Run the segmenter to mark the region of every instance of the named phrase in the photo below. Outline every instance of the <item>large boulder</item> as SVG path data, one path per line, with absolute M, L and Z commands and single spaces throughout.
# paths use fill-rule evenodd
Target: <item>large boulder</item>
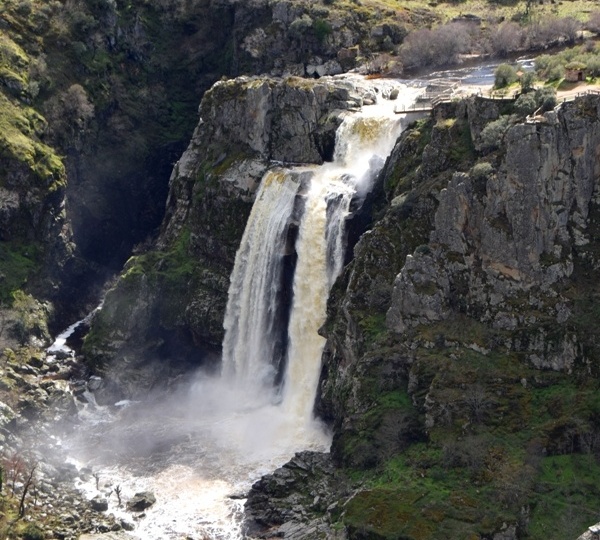
M 147 491 L 143 491 L 135 494 L 127 503 L 127 509 L 134 512 L 141 512 L 151 506 L 156 502 L 156 498 L 154 493 Z

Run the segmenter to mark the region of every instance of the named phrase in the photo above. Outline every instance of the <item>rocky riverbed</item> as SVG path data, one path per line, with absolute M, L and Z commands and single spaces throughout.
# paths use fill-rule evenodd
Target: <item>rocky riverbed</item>
M 26 538 L 54 538 L 66 540 L 103 538 L 107 540 L 122 540 L 134 538 L 129 532 L 146 516 L 144 512 L 156 502 L 155 494 L 148 492 L 134 493 L 115 483 L 116 479 L 93 467 L 86 466 L 74 459 L 73 443 L 95 423 L 114 418 L 123 407 L 96 407 L 93 393 L 103 386 L 100 377 L 91 375 L 81 356 L 77 356 L 66 342 L 88 325 L 91 316 L 69 327 L 46 351 L 30 347 L 4 350 L 4 363 L 0 371 L 0 463 L 3 481 L 3 508 L 7 522 L 7 532 L 21 534 Z

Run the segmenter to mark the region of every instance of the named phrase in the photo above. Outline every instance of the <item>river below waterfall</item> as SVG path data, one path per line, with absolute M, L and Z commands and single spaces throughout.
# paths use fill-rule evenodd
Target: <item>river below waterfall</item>
M 201 539 L 230 540 L 242 538 L 241 526 L 244 495 L 255 480 L 286 462 L 300 449 L 327 451 L 330 439 L 325 429 L 317 424 L 309 431 L 300 434 L 291 427 L 278 406 L 270 405 L 245 410 L 237 407 L 236 395 L 219 379 L 198 376 L 197 380 L 168 396 L 142 403 L 122 404 L 119 409 L 93 408 L 85 412 L 85 420 L 78 435 L 63 442 L 76 465 L 88 467 L 94 474 L 79 486 L 91 498 L 99 494 L 108 499 L 110 512 L 132 523 L 132 514 L 119 505 L 115 489 L 119 486 L 122 502 L 128 501 L 136 492 L 153 491 L 158 502 L 144 512 L 144 517 L 135 520 L 135 534 L 143 539 L 172 539 L 188 537 Z
M 279 163 L 263 177 L 232 273 L 225 327 L 223 374 L 219 377 L 198 374 L 167 396 L 148 396 L 143 403 L 119 403 L 107 408 L 94 405 L 93 393 L 87 393 L 89 403 L 80 409 L 80 426 L 61 443 L 77 467 L 89 469 L 88 479 L 78 486 L 91 498 L 100 495 L 109 501 L 109 511 L 136 526 L 133 534 L 143 539 L 167 539 L 236 540 L 244 538 L 242 527 L 244 495 L 255 480 L 287 462 L 298 450 L 328 451 L 332 439 L 324 426 L 312 416 L 324 340 L 317 331 L 324 322 L 328 292 L 343 266 L 345 246 L 345 219 L 369 190 L 403 128 L 403 116 L 394 113 L 394 109 L 411 105 L 423 90 L 423 83 L 409 86 L 394 80 L 362 81 L 358 83 L 371 89 L 377 103 L 347 115 L 337 133 L 334 163 L 285 169 Z M 293 279 L 287 285 L 281 281 L 282 261 L 289 238 L 287 231 L 292 221 L 298 229 L 295 248 L 298 258 Z M 123 503 L 139 491 L 153 491 L 158 501 L 141 515 L 133 515 L 119 504 L 118 493 Z M 281 319 L 277 304 L 285 286 L 293 288 L 291 312 Z M 398 93 L 397 99 L 382 98 Z

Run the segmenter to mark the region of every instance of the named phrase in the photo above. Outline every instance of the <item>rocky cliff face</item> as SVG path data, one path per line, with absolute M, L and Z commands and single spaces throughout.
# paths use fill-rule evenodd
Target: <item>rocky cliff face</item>
M 342 468 L 375 470 L 365 476 L 378 479 L 379 486 L 349 501 L 345 521 L 357 530 L 349 537 L 391 538 L 389 524 L 375 517 L 382 511 L 393 522 L 405 503 L 383 509 L 385 489 L 396 490 L 400 499 L 424 488 L 429 494 L 413 507 L 413 517 L 400 520 L 413 537 L 439 523 L 426 513 L 440 511 L 439 518 L 464 520 L 468 514 L 479 515 L 477 526 L 449 527 L 448 531 L 469 530 L 482 537 L 514 538 L 543 529 L 549 519 L 539 502 L 549 492 L 560 501 L 572 496 L 573 484 L 558 481 L 562 494 L 545 482 L 549 468 L 584 470 L 593 459 L 598 427 L 595 409 L 596 338 L 590 336 L 590 324 L 595 327 L 596 222 L 600 139 L 598 97 L 587 97 L 565 104 L 536 123 L 517 123 L 503 134 L 499 150 L 485 153 L 481 148 L 482 117 L 494 120 L 501 114 L 496 104 L 478 100 L 457 105 L 454 111 L 404 134 L 385 170 L 387 201 L 382 218 L 362 237 L 330 303 L 330 317 L 325 329 L 328 341 L 319 411 L 335 423 L 333 456 Z M 452 481 L 454 496 L 442 495 L 450 474 L 475 483 L 476 490 Z M 557 537 L 575 536 L 586 521 L 561 526 Z M 392 479 L 398 474 L 406 484 L 400 489 Z M 513 522 L 513 529 L 501 532 L 502 524 Z

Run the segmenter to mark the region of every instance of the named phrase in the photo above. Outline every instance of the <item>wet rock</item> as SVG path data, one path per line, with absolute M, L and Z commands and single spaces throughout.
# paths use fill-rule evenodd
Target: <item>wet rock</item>
M 586 532 L 576 539 L 579 540 L 597 540 L 600 534 L 600 523 L 597 523 L 597 524 L 590 526 Z
M 324 511 L 343 498 L 347 486 L 344 478 L 338 474 L 332 464 L 330 455 L 313 452 L 302 452 L 297 454 L 286 464 L 269 475 L 265 476 L 253 485 L 245 506 L 246 520 L 244 525 L 249 536 L 273 535 L 273 527 L 277 527 L 279 537 L 299 539 L 319 538 L 322 532 L 328 530 L 328 521 L 322 517 Z
M 45 364 L 43 360 L 43 359 L 40 358 L 36 356 L 31 356 L 27 363 L 33 367 L 39 369 L 43 368 Z
M 17 418 L 17 414 L 7 405 L 4 403 L 0 402 L 0 427 L 5 428 L 9 427 L 14 424 L 15 419 Z
M 70 358 L 74 355 L 74 352 L 70 349 L 62 347 L 51 347 L 47 349 L 47 354 L 54 356 L 58 360 L 62 360 Z
M 97 376 L 94 376 L 90 377 L 87 383 L 87 388 L 92 392 L 99 390 L 102 385 L 103 381 L 101 377 Z
M 156 501 L 155 495 L 151 492 L 139 492 L 134 495 L 127 503 L 127 509 L 136 512 L 140 512 L 148 508 L 153 505 Z
M 503 530 L 493 535 L 493 540 L 517 540 L 518 536 L 517 535 L 517 527 L 514 525 L 507 526 L 509 525 L 504 524 L 502 528 Z
M 99 496 L 97 496 L 90 500 L 90 506 L 93 510 L 101 512 L 107 511 L 108 509 L 108 501 L 104 498 L 98 495 Z
M 123 530 L 128 531 L 132 531 L 135 529 L 135 525 L 132 523 L 128 521 L 124 520 L 120 520 L 119 522 Z
M 37 375 L 38 371 L 32 366 L 27 364 L 21 364 L 19 365 L 15 365 L 13 369 L 17 372 L 24 375 Z
M 355 68 L 359 52 L 359 47 L 353 47 L 351 48 L 343 48 L 338 51 L 337 56 L 339 62 L 344 69 L 350 69 Z

